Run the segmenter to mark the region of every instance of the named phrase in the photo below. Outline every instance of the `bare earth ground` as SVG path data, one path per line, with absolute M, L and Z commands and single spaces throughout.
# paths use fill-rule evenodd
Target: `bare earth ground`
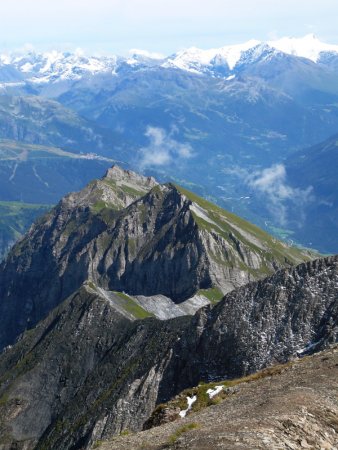
M 93 447 L 102 450 L 176 449 L 207 450 L 223 449 L 240 450 L 266 449 L 270 450 L 299 449 L 338 450 L 338 344 L 330 349 L 312 356 L 296 360 L 286 365 L 274 375 L 241 384 L 237 393 L 228 396 L 218 404 L 190 414 L 186 418 L 138 433 L 115 437 L 109 442 L 96 442 Z

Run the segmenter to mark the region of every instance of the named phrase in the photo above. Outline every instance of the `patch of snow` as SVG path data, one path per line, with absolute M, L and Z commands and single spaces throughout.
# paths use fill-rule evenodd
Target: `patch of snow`
M 54 51 L 44 53 L 45 65 L 40 69 L 40 73 L 44 73 L 52 71 L 51 70 L 53 65 L 59 62 L 63 59 L 63 54 L 60 52 L 54 50 Z
M 215 388 L 213 389 L 209 389 L 205 392 L 209 395 L 210 400 L 211 399 L 217 395 L 222 391 L 224 386 L 223 385 L 221 386 L 215 386 Z
M 186 397 L 187 401 L 187 409 L 185 410 L 180 411 L 179 415 L 180 415 L 181 419 L 182 418 L 186 417 L 186 413 L 187 414 L 190 409 L 191 411 L 192 406 L 196 401 L 197 400 L 197 396 L 195 395 L 191 397 L 188 396 Z
M 206 69 L 211 68 L 216 65 L 221 65 L 228 66 L 229 70 L 233 70 L 246 52 L 253 49 L 250 58 L 254 60 L 259 56 L 264 49 L 271 48 L 281 52 L 299 57 L 303 57 L 311 60 L 317 62 L 322 52 L 333 52 L 338 53 L 338 45 L 327 44 L 322 42 L 312 33 L 301 38 L 293 38 L 285 37 L 281 39 L 264 43 L 257 40 L 250 40 L 246 43 L 226 46 L 216 49 L 216 48 L 204 50 L 194 47 L 186 49 L 175 54 L 168 58 L 162 65 L 162 67 L 172 67 L 198 74 L 203 73 Z M 232 80 L 235 75 L 230 75 L 225 80 Z
M 320 341 L 312 342 L 311 342 L 308 344 L 303 348 L 297 351 L 297 355 L 300 356 L 316 347 L 321 341 L 319 340 Z
M 32 72 L 34 65 L 28 62 L 26 63 L 25 64 L 21 66 L 21 71 L 26 73 L 27 72 L 31 72 L 31 70 Z
M 12 64 L 11 63 L 11 57 L 9 55 L 5 54 L 1 54 L 0 57 L 0 63 L 6 65 Z

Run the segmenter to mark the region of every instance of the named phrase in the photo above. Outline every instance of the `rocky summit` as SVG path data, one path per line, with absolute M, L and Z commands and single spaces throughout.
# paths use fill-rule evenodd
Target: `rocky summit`
M 0 333 L 0 349 L 13 342 L 19 333 L 33 326 L 87 281 L 91 281 L 110 296 L 116 291 L 137 297 L 136 302 L 156 315 L 153 297 L 148 302 L 145 298 L 157 296 L 156 301 L 164 318 L 184 314 L 186 309 L 193 312 L 210 301 L 217 301 L 227 292 L 248 282 L 262 278 L 282 267 L 287 267 L 311 259 L 310 254 L 276 240 L 258 228 L 176 185 L 158 185 L 154 179 L 141 176 L 114 165 L 101 180 L 95 180 L 78 193 L 68 195 L 53 209 L 34 224 L 24 238 L 15 245 L 5 261 L 0 265 L 0 313 L 3 323 Z M 189 300 L 188 305 L 175 309 L 175 305 Z

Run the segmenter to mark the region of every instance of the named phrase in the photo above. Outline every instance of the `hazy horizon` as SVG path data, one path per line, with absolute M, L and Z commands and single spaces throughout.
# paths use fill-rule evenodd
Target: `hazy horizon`
M 72 51 L 78 47 L 92 53 L 111 53 L 124 55 L 134 48 L 160 53 L 166 55 L 191 46 L 209 48 L 240 43 L 253 39 L 264 41 L 288 36 L 300 37 L 313 32 L 324 42 L 338 44 L 338 31 L 336 25 L 336 18 L 338 14 L 338 3 L 334 0 L 300 0 L 296 1 L 286 0 L 277 4 L 269 0 L 258 0 L 253 3 L 247 0 L 238 0 L 235 5 L 227 0 L 210 0 L 206 2 L 187 0 L 173 0 L 169 3 L 162 0 L 130 0 L 126 2 L 115 0 L 108 2 L 104 0 L 61 0 L 57 2 L 49 0 L 14 0 L 2 6 L 0 18 L 0 50 L 4 52 L 21 49 L 25 46 L 32 46 L 39 51 L 54 49 Z

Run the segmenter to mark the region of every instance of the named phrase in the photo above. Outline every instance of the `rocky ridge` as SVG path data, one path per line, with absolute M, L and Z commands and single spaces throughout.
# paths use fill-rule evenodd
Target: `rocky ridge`
M 113 166 L 103 179 L 92 182 L 83 190 L 76 194 L 69 194 L 53 209 L 32 226 L 24 238 L 14 246 L 7 258 L 0 266 L 0 310 L 4 325 L 0 331 L 0 348 L 12 343 L 19 333 L 35 325 L 54 308 L 89 280 L 104 291 L 120 291 L 136 297 L 162 295 L 179 304 L 193 296 L 190 305 L 196 304 L 192 313 L 205 303 L 198 300 L 200 294 L 212 289 L 219 301 L 223 294 L 250 281 L 262 278 L 282 267 L 296 264 L 311 258 L 310 254 L 279 242 L 258 228 L 175 185 L 157 185 L 156 181 Z

